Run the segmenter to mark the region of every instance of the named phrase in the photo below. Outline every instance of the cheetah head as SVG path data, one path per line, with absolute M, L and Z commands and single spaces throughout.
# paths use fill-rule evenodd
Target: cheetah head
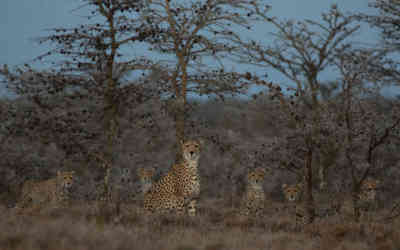
M 287 200 L 291 202 L 296 201 L 298 201 L 300 198 L 302 190 L 302 185 L 303 184 L 299 183 L 295 185 L 291 185 L 283 184 L 282 187 L 283 192 L 286 199 Z
M 381 181 L 370 178 L 364 181 L 361 186 L 361 196 L 365 196 L 363 197 L 368 200 L 374 200 L 376 196 L 377 185 L 378 186 L 380 182 Z
M 137 174 L 139 178 L 141 185 L 141 190 L 144 194 L 145 193 L 151 188 L 152 184 L 152 180 L 155 173 L 155 168 L 140 168 L 137 170 Z
M 138 176 L 141 182 L 144 183 L 151 183 L 152 181 L 152 179 L 155 173 L 155 169 L 153 168 L 139 168 L 137 171 Z
M 198 161 L 198 160 L 200 156 L 201 146 L 203 145 L 203 141 L 200 139 L 196 140 L 191 140 L 181 141 L 181 145 L 183 154 L 183 158 L 188 161 Z
M 57 171 L 57 177 L 60 181 L 62 187 L 66 189 L 70 189 L 73 185 L 75 177 L 75 171 Z
M 250 171 L 247 175 L 247 180 L 248 184 L 254 187 L 262 187 L 262 184 L 264 180 L 265 176 L 266 173 L 264 169 L 260 168 L 256 168 L 255 170 Z

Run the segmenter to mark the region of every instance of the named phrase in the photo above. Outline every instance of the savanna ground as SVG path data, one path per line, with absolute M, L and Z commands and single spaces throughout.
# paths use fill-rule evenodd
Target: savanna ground
M 292 218 L 269 203 L 263 219 L 234 219 L 231 209 L 217 201 L 203 200 L 199 213 L 195 218 L 183 218 L 170 215 L 160 216 L 143 216 L 137 206 L 133 205 L 123 207 L 119 219 L 104 211 L 100 212 L 87 206 L 77 204 L 65 209 L 46 209 L 27 215 L 16 215 L 12 209 L 2 208 L 2 214 L 0 240 L 1 249 L 133 249 L 216 249 L 337 249 L 399 249 L 400 245 L 399 219 L 388 222 L 355 223 L 335 216 L 323 219 L 318 219 L 312 224 L 307 226 L 301 231 L 294 230 L 291 223 Z
M 267 173 L 264 184 L 267 198 L 263 218 L 237 218 L 236 213 L 244 187 L 243 177 L 249 167 L 258 163 L 242 156 L 252 149 L 257 149 L 257 143 L 268 141 L 283 130 L 274 127 L 272 111 L 266 102 L 231 101 L 223 105 L 213 102 L 204 102 L 198 106 L 198 113 L 210 127 L 201 129 L 197 134 L 208 138 L 218 135 L 237 150 L 227 151 L 208 140 L 200 161 L 200 172 L 202 186 L 198 214 L 195 218 L 181 218 L 170 215 L 156 216 L 144 215 L 140 205 L 140 200 L 124 202 L 121 206 L 120 214 L 116 215 L 113 208 L 99 206 L 95 200 L 95 188 L 101 181 L 104 170 L 93 164 L 74 163 L 66 166 L 61 163 L 64 154 L 53 144 L 45 144 L 17 137 L 9 144 L 3 146 L 3 157 L 2 180 L 0 249 L 108 249 L 188 249 L 336 249 L 400 249 L 400 218 L 395 216 L 399 209 L 394 209 L 399 192 L 396 168 L 373 174 L 383 182 L 378 191 L 378 211 L 371 213 L 371 219 L 363 219 L 359 224 L 349 217 L 323 212 L 338 192 L 337 187 L 345 176 L 344 169 L 339 160 L 335 167 L 327 170 L 328 186 L 326 192 L 318 191 L 317 181 L 314 190 L 318 216 L 314 222 L 300 230 L 294 227 L 294 217 L 288 213 L 281 191 L 282 183 L 295 183 L 297 177 L 291 172 L 284 169 L 273 169 Z M 171 121 L 167 119 L 160 119 L 158 130 L 126 129 L 115 168 L 127 168 L 132 170 L 132 183 L 136 183 L 135 170 L 139 167 L 156 166 L 159 173 L 157 178 L 168 170 L 173 161 L 174 151 L 173 145 L 174 135 L 164 131 L 170 131 Z M 63 168 L 76 170 L 78 176 L 76 188 L 71 206 L 66 208 L 49 208 L 27 210 L 20 215 L 13 207 L 18 199 L 18 190 L 26 179 L 45 179 L 55 175 L 56 171 Z M 382 166 L 393 164 L 397 157 L 388 155 Z M 137 193 L 137 185 L 127 186 L 128 192 Z M 127 157 L 133 153 L 134 158 Z

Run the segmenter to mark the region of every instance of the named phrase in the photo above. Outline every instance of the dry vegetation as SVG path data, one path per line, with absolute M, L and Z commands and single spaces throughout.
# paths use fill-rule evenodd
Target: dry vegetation
M 109 215 L 97 212 L 84 205 L 75 205 L 64 210 L 44 210 L 34 215 L 15 215 L 11 209 L 2 208 L 3 219 L 1 225 L 4 230 L 0 233 L 0 243 L 2 249 L 170 249 L 328 249 L 398 249 L 400 245 L 398 228 L 399 220 L 388 223 L 377 222 L 373 223 L 356 223 L 334 217 L 322 220 L 318 220 L 305 228 L 302 232 L 294 231 L 290 224 L 290 218 L 281 211 L 271 208 L 274 203 L 268 203 L 265 218 L 261 220 L 248 220 L 234 221 L 229 216 L 229 209 L 210 200 L 203 202 L 199 215 L 194 218 L 179 218 L 171 216 L 156 216 L 144 217 L 135 205 L 127 205 L 123 207 L 119 222 Z
M 398 189 L 400 182 L 392 176 L 399 176 L 398 169 L 392 169 L 390 174 L 383 174 L 380 178 L 383 184 L 378 192 L 379 200 L 379 210 L 373 213 L 373 219 L 358 223 L 353 221 L 351 216 L 347 217 L 330 213 L 325 215 L 325 210 L 330 198 L 337 194 L 334 185 L 335 179 L 329 180 L 330 176 L 337 178 L 336 170 L 345 169 L 342 165 L 328 171 L 329 189 L 324 192 L 317 191 L 315 197 L 320 215 L 313 222 L 300 231 L 294 228 L 294 217 L 288 214 L 280 188 L 283 183 L 295 183 L 297 175 L 285 170 L 275 170 L 267 175 L 264 185 L 267 195 L 263 219 L 237 218 L 236 212 L 243 189 L 243 180 L 248 168 L 257 163 L 235 159 L 237 152 L 221 152 L 219 146 L 209 142 L 202 156 L 200 164 L 200 173 L 202 177 L 202 192 L 199 204 L 199 214 L 194 218 L 183 218 L 172 216 L 154 216 L 144 215 L 139 201 L 126 199 L 118 216 L 115 211 L 96 206 L 95 184 L 100 182 L 103 170 L 99 167 L 76 163 L 68 167 L 80 173 L 73 204 L 69 208 L 28 210 L 21 215 L 12 208 L 18 196 L 18 187 L 30 172 L 35 179 L 45 179 L 53 175 L 59 168 L 57 158 L 63 154 L 52 145 L 41 145 L 41 148 L 28 148 L 29 140 L 22 138 L 10 142 L 5 149 L 12 150 L 23 144 L 26 151 L 21 151 L 12 159 L 11 151 L 7 151 L 9 161 L 19 162 L 18 168 L 13 165 L 3 164 L 2 183 L 10 183 L 2 187 L 2 228 L 8 228 L 2 231 L 0 238 L 1 249 L 160 249 L 297 249 L 397 249 L 400 245 L 398 231 L 399 223 L 398 210 L 391 211 L 399 196 Z M 225 111 L 219 103 L 205 102 L 198 105 L 198 112 L 213 126 L 203 130 L 203 134 L 218 134 L 226 138 L 226 142 L 236 144 L 238 149 L 256 147 L 254 140 L 267 141 L 271 138 L 270 131 L 281 131 L 273 126 L 264 126 L 259 122 L 273 118 L 266 114 L 253 111 L 265 106 L 265 102 L 252 101 L 248 102 L 234 100 L 225 102 Z M 174 148 L 167 145 L 172 145 L 175 138 L 162 133 L 157 138 L 162 145 L 146 145 L 151 151 L 137 151 L 134 159 L 121 159 L 116 167 L 126 167 L 132 170 L 133 185 L 129 186 L 129 193 L 140 193 L 135 169 L 143 166 L 156 165 L 159 172 L 165 172 L 173 162 Z M 142 133 L 134 133 L 137 129 L 125 131 L 130 138 L 124 148 L 137 148 L 138 143 L 146 141 L 146 130 Z M 161 131 L 167 130 L 169 122 L 163 119 Z M 397 158 L 393 156 L 384 164 L 391 164 Z M 228 122 L 224 118 L 228 114 L 233 119 Z M 11 170 L 18 170 L 17 174 L 11 175 Z M 246 119 L 241 116 L 242 112 L 246 113 Z
M 0 100 L 0 226 L 0 249 L 206 249 L 378 249 L 400 249 L 400 104 L 399 99 L 389 99 L 380 94 L 381 87 L 399 85 L 397 62 L 392 54 L 398 51 L 398 2 L 377 0 L 371 5 L 389 16 L 345 15 L 335 6 L 322 15 L 321 21 L 284 21 L 268 15 L 269 6 L 262 0 L 155 1 L 129 0 L 81 0 L 90 8 L 89 23 L 71 28 L 55 28 L 48 36 L 37 39 L 41 43 L 49 43 L 53 49 L 36 59 L 51 58 L 55 63 L 46 70 L 37 70 L 32 65 L 10 68 L 5 65 L 0 71 L 1 79 L 16 98 Z M 149 215 L 141 207 L 141 188 L 137 173 L 138 168 L 156 168 L 155 180 L 168 171 L 172 164 L 180 160 L 180 152 L 176 145 L 181 139 L 200 136 L 207 142 L 200 160 L 201 191 L 198 214 L 191 218 L 172 215 Z M 42 206 L 18 210 L 13 208 L 19 199 L 22 185 L 27 180 L 39 181 L 53 177 L 58 170 L 74 170 L 77 177 L 69 206 L 56 208 Z M 258 167 L 268 170 L 263 185 L 266 195 L 264 214 L 259 218 L 240 216 L 237 210 L 245 188 L 245 176 L 248 171 Z M 307 217 L 306 225 L 297 227 L 282 194 L 282 183 L 293 184 L 303 182 L 303 198 Z M 240 63 L 279 71 L 294 84 L 287 88 L 255 73 L 227 71 L 224 65 L 228 59 Z M 360 20 L 382 30 L 383 47 L 357 47 L 350 40 L 359 28 Z M 254 21 L 268 22 L 274 27 L 276 40 L 271 45 L 244 39 L 238 31 L 241 27 L 250 30 Z M 129 45 L 134 47 L 137 42 L 145 43 L 151 52 L 170 55 L 168 60 L 153 61 L 149 59 L 124 56 L 121 51 Z M 377 200 L 366 212 L 359 199 L 364 181 L 369 178 L 378 178 Z M 322 81 L 321 76 L 327 69 L 336 73 L 335 80 L 330 82 Z M 249 98 L 240 98 L 250 88 L 258 85 L 260 92 Z M 347 211 L 337 209 L 350 201 Z

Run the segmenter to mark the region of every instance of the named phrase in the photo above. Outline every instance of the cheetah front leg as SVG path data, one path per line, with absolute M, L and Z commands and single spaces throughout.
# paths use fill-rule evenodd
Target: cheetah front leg
M 193 199 L 188 203 L 187 208 L 188 214 L 191 218 L 192 217 L 196 216 L 197 210 L 197 200 L 195 199 Z

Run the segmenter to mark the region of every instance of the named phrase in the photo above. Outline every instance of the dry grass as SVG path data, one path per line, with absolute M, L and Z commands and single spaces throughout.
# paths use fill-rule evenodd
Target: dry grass
M 176 250 L 195 249 L 217 250 L 222 249 L 319 249 L 323 250 L 338 249 L 400 249 L 399 217 L 388 222 L 362 223 L 353 223 L 346 217 L 333 216 L 328 218 L 319 218 L 301 231 L 294 229 L 294 219 L 285 209 L 281 189 L 282 183 L 295 183 L 296 176 L 290 172 L 274 169 L 266 178 L 264 185 L 268 198 L 263 219 L 249 219 L 236 216 L 236 209 L 240 195 L 244 190 L 244 175 L 253 163 L 240 158 L 247 153 L 258 148 L 261 144 L 272 140 L 273 136 L 283 133 L 280 128 L 275 127 L 273 110 L 272 106 L 251 103 L 245 105 L 238 101 L 227 106 L 217 104 L 210 102 L 200 105 L 198 114 L 210 127 L 201 129 L 200 134 L 208 138 L 212 135 L 220 135 L 220 139 L 236 148 L 231 152 L 220 152 L 217 144 L 209 140 L 202 155 L 199 169 L 201 178 L 202 188 L 199 204 L 199 215 L 195 218 L 182 218 L 171 216 L 144 216 L 139 206 L 132 204 L 122 206 L 120 215 L 116 216 L 112 208 L 106 207 L 100 209 L 92 200 L 97 197 L 96 188 L 103 181 L 104 171 L 96 165 L 78 161 L 73 163 L 70 168 L 76 171 L 78 178 L 76 192 L 73 198 L 77 203 L 66 209 L 32 209 L 24 211 L 23 215 L 18 214 L 13 209 L 0 207 L 1 216 L 0 225 L 0 250 L 15 249 L 78 249 L 119 249 L 172 249 Z M 11 208 L 18 199 L 19 188 L 26 179 L 43 180 L 54 176 L 57 170 L 62 169 L 63 150 L 57 146 L 46 145 L 23 136 L 15 136 L 9 144 L 3 145 L 0 161 L 0 203 Z M 130 122 L 127 118 L 121 117 L 121 128 L 124 132 L 123 140 L 116 150 L 118 157 L 115 168 L 128 167 L 136 174 L 136 168 L 156 165 L 160 175 L 167 172 L 172 163 L 175 152 L 172 146 L 176 142 L 173 133 L 156 133 L 129 127 Z M 385 172 L 378 175 L 383 184 L 378 195 L 380 202 L 378 218 L 390 214 L 390 209 L 399 202 L 400 188 L 400 172 L 397 164 L 399 155 L 384 153 L 380 158 L 385 159 L 384 166 Z M 336 195 L 336 181 L 346 180 L 347 173 L 343 163 L 339 158 L 336 167 L 327 170 L 329 193 L 320 199 L 316 192 L 316 201 L 329 207 L 331 199 Z M 170 131 L 172 124 L 170 119 L 160 119 L 160 131 Z M 136 192 L 134 185 L 128 192 Z M 154 144 L 147 144 L 151 137 Z M 92 204 L 83 204 L 84 199 Z M 400 212 L 398 207 L 393 215 Z M 132 180 L 138 179 L 133 175 Z M 100 138 L 96 143 L 101 143 Z M 226 118 L 230 118 L 229 124 Z
M 145 214 L 136 204 L 126 204 L 121 207 L 121 212 L 118 216 L 112 213 L 112 209 L 100 209 L 94 204 L 74 204 L 71 208 L 55 209 L 43 209 L 20 215 L 13 210 L 5 207 L 1 207 L 2 219 L 0 223 L 0 248 L 5 250 L 12 249 L 30 250 L 45 249 L 69 250 L 92 249 L 122 250 L 127 249 L 165 249 L 184 250 L 201 249 L 208 250 L 231 249 L 272 249 L 276 250 L 293 249 L 380 249 L 400 249 L 400 220 L 387 223 L 355 223 L 332 217 L 317 220 L 300 231 L 292 230 L 290 216 L 283 211 L 272 213 L 267 210 L 263 219 L 250 219 L 237 217 L 233 209 L 229 207 L 222 207 L 224 203 L 216 200 L 205 200 L 199 210 L 199 214 L 194 218 L 185 218 L 168 215 L 157 216 Z

